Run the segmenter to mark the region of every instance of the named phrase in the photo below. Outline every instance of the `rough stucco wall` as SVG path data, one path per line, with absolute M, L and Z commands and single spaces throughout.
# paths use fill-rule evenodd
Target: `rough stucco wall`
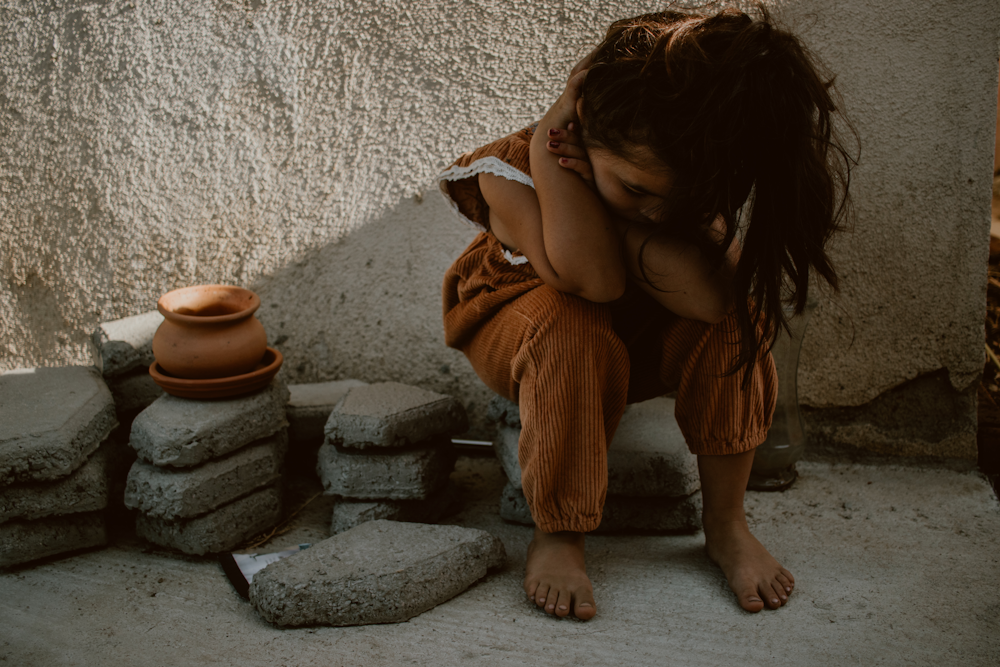
M 531 121 L 543 112 L 572 63 L 594 43 L 610 20 L 650 9 L 647 2 L 453 0 L 449 2 L 170 2 L 48 3 L 6 0 L 0 12 L 0 368 L 90 361 L 86 338 L 97 323 L 151 309 L 159 293 L 191 283 L 220 282 L 250 285 L 263 295 L 261 319 L 286 357 L 285 373 L 292 382 L 343 377 L 397 379 L 459 394 L 477 408 L 486 396 L 463 358 L 440 344 L 439 281 L 444 269 L 470 238 L 437 198 L 431 177 L 456 155 Z M 803 346 L 799 397 L 812 407 L 858 406 L 905 382 L 943 368 L 956 391 L 973 382 L 981 367 L 991 139 L 997 70 L 998 6 L 990 0 L 952 2 L 784 0 L 781 13 L 833 69 L 865 148 L 854 180 L 858 225 L 834 244 L 844 292 L 835 300 L 821 298 Z
M 815 407 L 859 405 L 906 381 L 945 368 L 954 389 L 961 391 L 978 380 L 984 362 L 985 270 L 988 252 L 993 130 L 988 120 L 995 112 L 997 81 L 997 46 L 1000 5 L 992 0 L 949 2 L 899 0 L 875 3 L 842 1 L 797 3 L 785 16 L 838 76 L 838 85 L 862 141 L 861 162 L 852 185 L 858 222 L 852 231 L 836 239 L 834 252 L 843 290 L 838 300 L 823 299 L 809 326 L 800 368 L 800 400 Z

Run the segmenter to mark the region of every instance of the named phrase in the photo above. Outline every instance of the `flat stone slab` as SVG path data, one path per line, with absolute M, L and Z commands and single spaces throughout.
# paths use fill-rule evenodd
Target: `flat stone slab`
M 102 546 L 108 542 L 104 512 L 97 511 L 49 517 L 33 521 L 15 520 L 0 524 L 0 568 L 13 566 L 43 558 L 80 549 Z
M 445 488 L 424 500 L 386 500 L 364 501 L 341 499 L 334 503 L 330 528 L 331 535 L 335 535 L 367 522 L 375 520 L 386 520 L 404 522 L 435 523 L 446 515 L 456 499 L 456 489 L 448 484 Z
M 70 514 L 100 510 L 108 506 L 114 477 L 119 472 L 123 473 L 121 461 L 131 459 L 131 450 L 113 439 L 108 439 L 87 460 L 82 466 L 68 476 L 54 481 L 19 483 L 0 488 L 0 523 L 13 519 L 33 520 L 48 516 Z
M 468 528 L 375 520 L 336 535 L 290 557 L 269 565 L 255 575 L 250 587 L 250 599 L 265 620 L 283 626 L 328 625 L 339 626 L 402 622 L 458 595 L 492 570 L 505 565 L 506 555 L 501 540 L 484 531 Z
M 106 378 L 114 377 L 139 367 L 148 367 L 154 360 L 151 346 L 153 337 L 164 318 L 158 311 L 154 310 L 146 313 L 100 324 L 93 334 L 91 339 L 97 350 L 97 361 L 98 367 Z
M 325 437 L 325 427 L 331 412 L 336 405 L 351 388 L 364 386 L 368 383 L 354 379 L 346 379 L 337 381 L 289 385 L 290 397 L 286 410 L 289 427 L 289 439 L 290 445 L 288 463 L 290 469 L 309 471 L 315 469 L 317 449 L 323 444 Z
M 106 380 L 113 397 L 118 415 L 125 413 L 134 413 L 145 409 L 165 393 L 155 382 L 145 366 L 135 370 Z
M 701 488 L 696 456 L 690 453 L 674 416 L 674 398 L 660 397 L 627 406 L 608 452 L 608 495 L 639 497 L 688 496 Z M 518 462 L 517 451 L 520 428 L 519 420 L 513 427 L 507 419 L 514 412 L 507 410 L 493 410 L 494 414 L 500 413 L 498 426 L 493 442 L 495 451 L 511 484 L 516 488 L 521 489 L 521 472 Z M 508 400 L 500 399 L 504 403 L 513 406 Z
M 424 447 L 380 451 L 372 454 L 339 448 L 328 440 L 318 451 L 317 471 L 327 494 L 356 499 L 380 499 L 399 500 L 426 499 L 444 486 L 454 467 L 456 456 L 447 441 Z
M 209 401 L 188 399 L 167 395 L 160 397 L 136 417 L 132 425 L 130 444 L 144 461 L 159 466 L 191 467 L 236 450 L 256 440 L 273 434 L 286 426 L 285 408 L 289 395 L 287 387 L 277 379 L 266 388 L 256 393 L 231 399 Z
M 248 494 L 258 488 L 271 485 L 280 478 L 287 446 L 287 430 L 282 428 L 278 433 L 250 444 L 226 456 L 192 468 L 172 469 L 159 467 L 137 460 L 129 472 L 124 495 L 125 505 L 151 516 L 166 519 L 189 518 L 201 515 Z
M 701 494 L 698 492 L 685 497 L 629 497 L 608 495 L 603 509 L 602 520 L 595 532 L 603 533 L 628 532 L 678 533 L 698 531 L 701 527 L 701 513 L 702 507 Z M 502 493 L 500 505 L 500 517 L 510 522 L 533 526 L 534 522 L 523 492 L 508 482 Z
M 287 407 L 287 416 L 289 423 L 289 438 L 291 443 L 308 442 L 315 442 L 317 447 L 322 444 L 325 436 L 324 429 L 331 413 L 351 388 L 366 386 L 364 381 L 353 379 L 336 381 L 288 385 L 290 396 Z
M 327 437 L 338 445 L 354 448 L 392 448 L 415 444 L 436 436 L 450 436 L 468 430 L 468 419 L 464 408 L 457 399 L 421 388 L 393 382 L 387 382 L 351 388 L 330 414 L 325 430 Z
M 185 553 L 196 555 L 226 551 L 238 547 L 251 538 L 275 526 L 281 518 L 281 493 L 277 487 L 268 487 L 221 507 L 214 511 L 196 518 L 169 521 L 140 513 L 136 520 L 136 532 L 138 536 L 156 544 L 176 549 Z
M 0 374 L 0 485 L 26 481 L 45 481 L 67 476 L 82 465 L 117 426 L 114 403 L 110 392 L 98 371 L 92 367 L 72 366 L 55 368 L 21 369 Z

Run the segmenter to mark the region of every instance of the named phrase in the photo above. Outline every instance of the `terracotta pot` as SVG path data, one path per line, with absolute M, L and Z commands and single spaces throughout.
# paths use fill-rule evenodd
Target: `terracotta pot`
M 154 335 L 152 349 L 157 362 L 162 369 L 176 378 L 197 379 L 222 378 L 245 374 L 253 371 L 264 355 L 266 348 L 266 336 L 263 326 L 253 315 L 260 305 L 260 298 L 251 291 L 239 287 L 222 285 L 201 285 L 174 290 L 164 295 L 157 301 L 157 309 L 166 318 Z

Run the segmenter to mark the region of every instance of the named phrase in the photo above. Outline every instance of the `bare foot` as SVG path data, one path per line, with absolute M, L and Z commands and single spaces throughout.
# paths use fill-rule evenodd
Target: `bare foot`
M 708 556 L 719 565 L 743 608 L 751 612 L 758 612 L 765 606 L 775 609 L 785 604 L 794 587 L 794 578 L 790 572 L 781 566 L 751 533 L 744 518 L 732 518 L 724 520 L 713 520 L 707 515 L 704 520 Z
M 523 587 L 530 600 L 550 614 L 563 617 L 571 613 L 581 620 L 588 620 L 596 614 L 592 585 L 585 572 L 584 534 L 575 532 L 545 533 L 536 528 L 533 539 L 528 549 L 526 571 Z

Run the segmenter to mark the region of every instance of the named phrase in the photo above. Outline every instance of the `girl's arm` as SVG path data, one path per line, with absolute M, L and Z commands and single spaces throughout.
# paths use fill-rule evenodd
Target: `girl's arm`
M 644 279 L 639 262 L 639 251 L 643 242 L 655 230 L 651 225 L 618 221 L 618 229 L 622 237 L 629 274 L 639 286 L 664 307 L 682 317 L 715 324 L 726 318 L 731 305 L 730 286 L 739 258 L 740 245 L 735 238 L 727 251 L 723 265 L 715 269 L 697 247 L 688 243 L 660 235 L 652 237 L 643 252 L 642 259 L 648 281 Z M 720 237 L 724 236 L 724 228 L 720 219 L 711 229 Z
M 628 276 L 665 308 L 683 317 L 715 324 L 723 320 L 729 314 L 731 294 L 730 286 L 740 255 L 740 244 L 734 239 L 727 251 L 723 264 L 717 268 L 703 256 L 699 248 L 689 243 L 660 234 L 653 236 L 655 225 L 618 219 L 615 223 L 620 237 Z M 571 125 L 559 133 L 559 146 L 547 150 L 564 158 L 560 164 L 568 171 L 573 171 L 589 184 L 593 184 L 593 173 L 587 154 L 579 143 L 579 137 Z M 710 232 L 720 243 L 725 235 L 724 222 L 719 218 L 712 226 Z M 642 253 L 642 262 L 640 267 L 640 250 L 646 238 L 650 239 Z
M 585 72 L 575 72 L 564 92 L 539 124 L 530 147 L 531 174 L 536 189 L 489 174 L 479 175 L 480 189 L 490 209 L 490 224 L 500 241 L 524 254 L 543 281 L 557 290 L 574 294 L 595 302 L 616 300 L 623 293 L 626 279 L 625 268 L 621 260 L 619 236 L 613 221 L 594 192 L 575 173 L 559 166 L 559 157 L 548 151 L 548 129 L 567 126 L 575 117 L 576 102 Z

